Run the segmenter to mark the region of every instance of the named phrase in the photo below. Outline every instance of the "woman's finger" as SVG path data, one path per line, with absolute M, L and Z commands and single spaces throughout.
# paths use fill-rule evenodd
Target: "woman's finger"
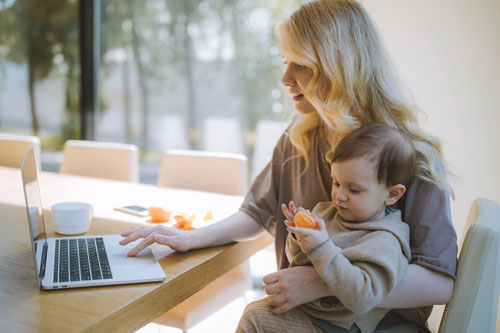
M 294 305 L 287 301 L 284 302 L 279 305 L 279 306 L 272 309 L 272 313 L 276 315 L 285 313 L 294 307 Z
M 134 232 L 138 229 L 142 228 L 144 227 L 133 227 L 129 230 L 121 233 L 121 236 L 126 237 L 133 233 Z
M 140 242 L 140 243 L 127 253 L 128 256 L 134 256 L 144 249 L 145 248 L 153 243 L 154 243 L 154 234 L 151 233 Z
M 286 298 L 280 294 L 278 294 L 268 297 L 268 302 L 272 307 L 276 307 L 281 305 L 282 303 L 286 302 Z
M 272 295 L 277 294 L 281 291 L 280 290 L 278 283 L 271 283 L 273 284 L 268 284 L 264 289 L 264 290 L 267 295 Z
M 265 285 L 269 285 L 275 283 L 279 281 L 279 277 L 280 273 L 279 271 L 277 272 L 275 272 L 265 275 L 262 280 Z
M 158 227 L 143 227 L 137 229 L 127 237 L 123 239 L 118 243 L 121 245 L 125 245 L 136 240 L 140 238 L 144 238 L 146 237 L 154 231 Z
M 294 202 L 295 201 L 290 201 L 289 204 L 289 209 L 292 213 L 293 214 L 295 215 L 297 212 L 297 208 Z

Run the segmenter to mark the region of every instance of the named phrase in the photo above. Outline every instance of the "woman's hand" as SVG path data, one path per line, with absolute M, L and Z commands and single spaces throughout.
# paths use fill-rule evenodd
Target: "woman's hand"
M 168 246 L 174 250 L 181 251 L 188 251 L 191 247 L 191 240 L 190 235 L 192 235 L 193 231 L 186 231 L 160 225 L 156 226 L 146 227 L 135 227 L 128 231 L 122 233 L 121 236 L 126 237 L 118 243 L 122 245 L 125 245 L 138 239 L 143 238 L 141 242 L 126 254 L 129 256 L 134 256 L 149 245 L 156 243 Z
M 266 294 L 270 295 L 269 304 L 274 307 L 273 314 L 281 314 L 299 305 L 311 302 L 319 298 L 332 295 L 327 285 L 317 272 L 312 266 L 298 266 L 290 268 L 284 269 L 277 272 L 266 275 L 263 279 Z
M 121 234 L 125 238 L 119 242 L 122 246 L 141 238 L 145 238 L 135 247 L 129 251 L 128 255 L 133 256 L 140 252 L 144 248 L 154 243 L 166 245 L 177 251 L 186 251 L 194 249 L 216 246 L 237 241 L 243 241 L 253 239 L 261 235 L 264 231 L 263 227 L 258 224 L 248 215 L 239 211 L 218 222 L 205 227 L 189 231 L 180 230 L 160 225 L 154 226 L 136 227 Z

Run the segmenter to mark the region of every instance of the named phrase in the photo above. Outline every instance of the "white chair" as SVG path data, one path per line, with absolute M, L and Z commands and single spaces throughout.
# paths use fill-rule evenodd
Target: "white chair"
M 499 298 L 500 276 L 500 205 L 490 200 L 479 198 L 472 203 L 464 230 L 457 270 L 457 277 L 450 302 L 445 306 L 438 333 L 494 333 L 496 327 Z M 389 328 L 374 331 L 380 333 L 418 332 L 417 327 L 410 325 L 400 325 Z
M 234 153 L 240 154 L 244 153 L 243 135 L 239 120 L 237 118 L 227 117 L 209 117 L 203 122 L 202 137 L 202 143 L 203 150 L 208 151 Z
M 180 150 L 167 150 L 163 156 L 158 182 L 158 186 L 199 190 L 234 195 L 245 195 L 247 188 L 247 160 L 244 155 Z M 155 320 L 156 323 L 176 327 L 186 331 L 238 297 L 244 296 L 245 291 L 252 288 L 252 284 L 248 261 L 228 272 L 186 300 Z
M 7 133 L 0 133 L 0 165 L 10 167 L 19 168 L 29 148 L 33 145 L 37 168 L 41 171 L 41 143 L 39 138 L 34 136 L 23 135 Z
M 258 175 L 271 160 L 274 148 L 279 139 L 288 125 L 286 122 L 274 120 L 262 119 L 257 122 L 255 133 L 255 144 L 252 162 L 251 179 L 255 179 Z
M 477 332 L 492 333 L 496 331 L 500 283 L 500 205 L 490 200 L 479 198 L 474 201 L 471 207 L 464 231 L 464 236 L 457 269 L 457 278 L 450 302 L 446 305 L 440 325 L 439 332 L 444 333 Z
M 163 155 L 157 185 L 161 187 L 170 187 L 213 192 L 232 195 L 242 195 L 246 194 L 248 185 L 247 174 L 247 160 L 246 156 L 239 154 L 185 150 L 167 150 Z
M 74 140 L 67 140 L 64 146 L 63 157 L 59 173 L 64 174 L 68 174 L 108 179 L 135 182 L 139 182 L 139 173 L 138 150 L 137 146 L 129 144 Z

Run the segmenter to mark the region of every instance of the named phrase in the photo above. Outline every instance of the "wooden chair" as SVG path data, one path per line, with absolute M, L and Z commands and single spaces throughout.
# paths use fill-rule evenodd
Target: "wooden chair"
M 19 168 L 30 147 L 33 146 L 37 168 L 41 170 L 41 143 L 39 137 L 7 133 L 1 132 L 0 135 L 0 165 L 8 167 Z
M 157 186 L 180 188 L 214 192 L 233 195 L 244 195 L 247 190 L 247 160 L 244 155 L 195 151 L 177 150 L 167 150 L 163 156 Z M 155 320 L 156 323 L 179 328 L 186 331 L 224 306 L 244 294 L 244 292 L 252 287 L 249 265 L 247 261 L 222 276 L 200 291 Z
M 68 174 L 125 181 L 134 182 L 139 182 L 139 173 L 138 150 L 137 146 L 129 144 L 74 140 L 69 140 L 64 144 L 63 159 L 59 172 L 63 174 Z

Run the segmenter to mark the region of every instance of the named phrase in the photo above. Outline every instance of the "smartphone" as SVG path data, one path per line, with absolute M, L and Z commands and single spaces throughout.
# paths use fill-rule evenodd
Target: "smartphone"
M 118 207 L 114 208 L 114 209 L 121 212 L 132 214 L 138 216 L 144 217 L 149 216 L 149 212 L 148 212 L 147 208 L 141 206 L 135 205 L 132 205 L 128 206 Z

